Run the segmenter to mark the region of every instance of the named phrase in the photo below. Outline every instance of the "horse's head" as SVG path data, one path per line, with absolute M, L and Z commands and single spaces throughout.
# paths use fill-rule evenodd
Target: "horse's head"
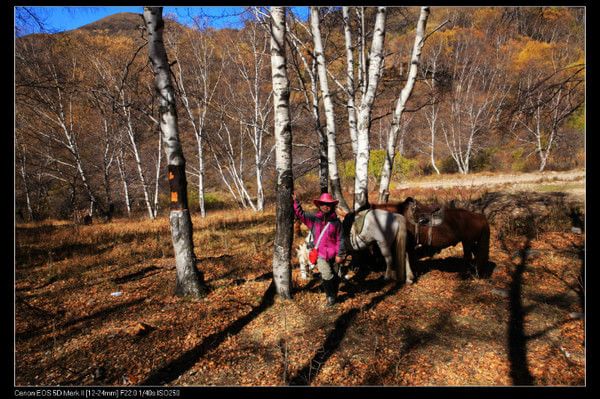
M 417 205 L 417 203 L 415 199 L 411 197 L 407 197 L 403 202 L 398 204 L 398 213 L 402 214 L 406 219 L 412 221 L 414 224 L 414 219 L 416 211 Z
M 344 247 L 348 250 L 352 249 L 350 242 L 350 234 L 352 226 L 355 220 L 356 214 L 353 210 L 352 212 L 345 213 L 342 218 L 342 239 L 344 242 Z

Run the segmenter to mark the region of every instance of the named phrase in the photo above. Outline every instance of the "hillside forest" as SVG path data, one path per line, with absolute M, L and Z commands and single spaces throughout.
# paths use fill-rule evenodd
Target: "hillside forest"
M 400 121 L 391 187 L 410 177 L 454 173 L 566 170 L 584 166 L 585 118 L 584 8 L 580 7 L 431 7 L 414 87 Z M 72 31 L 23 35 L 15 39 L 15 193 L 17 221 L 72 218 L 82 212 L 108 216 L 143 216 L 152 219 L 168 207 L 168 183 L 158 121 L 159 111 L 142 15 L 130 13 L 117 14 Z M 197 17 L 192 25 L 183 25 L 175 15 L 165 15 L 165 43 L 176 93 L 180 137 L 185 155 L 190 210 L 201 213 L 232 206 L 259 212 L 275 201 L 275 143 L 268 19 L 261 8 L 249 8 L 241 28 L 214 29 L 206 18 Z M 355 151 L 348 109 L 350 93 L 359 104 L 368 80 L 368 55 L 374 30 L 376 7 L 350 7 L 347 16 L 341 7 L 320 7 L 318 18 L 336 129 L 336 154 L 342 193 L 353 193 L 355 172 Z M 318 191 L 323 130 L 327 124 L 316 66 L 316 54 L 309 22 L 288 10 L 287 65 L 290 88 L 290 111 L 293 140 L 293 175 L 299 191 Z M 371 113 L 368 174 L 370 190 L 378 189 L 396 101 L 408 78 L 419 7 L 388 7 L 382 65 Z M 348 64 L 353 66 L 352 76 L 348 76 Z M 353 44 L 347 52 L 346 37 Z

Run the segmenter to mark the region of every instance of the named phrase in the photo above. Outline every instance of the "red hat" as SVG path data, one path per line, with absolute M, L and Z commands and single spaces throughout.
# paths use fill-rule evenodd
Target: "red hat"
M 319 206 L 324 204 L 329 205 L 336 206 L 339 202 L 339 201 L 333 198 L 330 193 L 325 192 L 321 194 L 321 195 L 318 199 L 314 199 L 313 202 L 316 206 Z

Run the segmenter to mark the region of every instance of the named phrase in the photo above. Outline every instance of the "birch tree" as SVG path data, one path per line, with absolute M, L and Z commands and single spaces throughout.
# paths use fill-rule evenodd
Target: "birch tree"
M 367 86 L 359 107 L 357 121 L 357 150 L 355 164 L 354 210 L 368 203 L 368 174 L 369 152 L 369 141 L 372 107 L 382 69 L 383 61 L 383 49 L 385 34 L 386 7 L 378 7 L 376 15 L 374 30 L 371 47 L 369 53 L 369 62 Z
M 510 89 L 510 83 L 500 65 L 502 54 L 490 54 L 485 44 L 469 30 L 459 31 L 452 44 L 453 48 L 451 74 L 453 84 L 447 111 L 448 117 L 441 125 L 447 147 L 461 174 L 468 174 L 470 169 L 470 161 L 473 155 L 484 145 L 483 141 L 496 122 Z
M 393 114 L 391 126 L 388 135 L 386 150 L 386 154 L 383 165 L 379 187 L 379 202 L 387 202 L 389 197 L 389 188 L 396 151 L 396 144 L 400 127 L 401 118 L 406 106 L 406 104 L 411 95 L 417 76 L 420 57 L 425 38 L 425 32 L 427 21 L 429 14 L 429 7 L 421 7 L 419 19 L 418 19 L 414 43 L 407 80 L 397 100 Z
M 140 136 L 137 122 L 138 118 L 133 112 L 139 110 L 138 114 L 144 114 L 149 117 L 152 124 L 159 124 L 157 120 L 146 110 L 141 110 L 139 104 L 135 110 L 135 94 L 140 91 L 136 81 L 130 78 L 130 70 L 143 46 L 139 46 L 133 54 L 119 66 L 119 60 L 104 58 L 103 54 L 87 54 L 95 70 L 97 80 L 102 83 L 102 89 L 106 98 L 110 99 L 112 108 L 119 111 L 118 115 L 133 158 L 144 200 L 145 207 L 149 218 L 154 220 L 157 211 L 155 206 L 153 207 L 150 192 L 150 186 L 144 170 L 144 157 L 140 148 Z
M 356 87 L 354 79 L 354 54 L 353 56 L 354 47 L 352 41 L 349 7 L 342 7 L 344 34 L 346 53 L 346 59 L 347 73 L 346 86 L 347 106 L 349 131 L 352 144 L 353 155 L 356 157 L 357 151 L 357 135 L 358 137 L 356 118 L 357 120 L 355 103 L 356 99 Z
M 305 107 L 311 115 L 313 120 L 314 128 L 319 144 L 318 148 L 319 170 L 319 184 L 321 193 L 328 192 L 329 181 L 328 170 L 328 152 L 327 135 L 321 122 L 320 110 L 319 105 L 317 63 L 313 51 L 307 48 L 297 35 L 288 28 L 288 42 L 292 43 L 291 48 L 301 60 L 304 67 L 303 70 L 297 63 L 295 57 L 292 57 L 291 63 L 295 71 L 298 78 L 305 103 Z M 294 18 L 294 24 L 308 30 L 303 24 Z M 303 71 L 306 72 L 310 80 L 310 85 L 307 84 L 303 75 Z M 304 54 L 304 50 L 312 56 L 312 60 L 309 62 Z
M 129 183 L 127 173 L 125 168 L 124 155 L 124 148 L 123 144 L 120 144 L 116 154 L 116 159 L 119 176 L 121 183 L 123 187 L 123 192 L 124 202 L 128 218 L 131 217 L 131 203 L 129 189 Z
M 536 153 L 539 171 L 544 171 L 550 156 L 555 146 L 563 137 L 563 127 L 568 118 L 582 106 L 585 100 L 583 87 L 585 66 L 582 62 L 584 56 L 576 46 L 572 46 L 569 42 L 578 41 L 577 37 L 563 37 L 561 42 L 557 42 L 558 37 L 552 35 L 548 41 L 528 40 L 517 46 L 512 61 L 514 75 L 518 85 L 517 111 L 514 117 L 514 122 L 519 129 L 515 132 L 515 137 L 524 147 L 531 151 L 527 156 Z M 537 30 L 543 33 L 545 24 L 538 23 Z
M 291 249 L 293 238 L 293 220 L 292 195 L 293 191 L 292 154 L 292 137 L 289 107 L 289 82 L 287 74 L 286 55 L 286 7 L 271 7 L 271 66 L 273 86 L 274 125 L 276 145 L 277 200 L 276 207 L 276 229 L 274 242 L 273 265 L 273 277 L 277 293 L 283 298 L 291 298 Z
M 263 177 L 266 166 L 270 161 L 276 147 L 270 140 L 268 126 L 272 118 L 272 109 L 270 83 L 271 78 L 268 74 L 268 58 L 269 32 L 258 29 L 255 23 L 250 23 L 224 47 L 226 68 L 221 81 L 225 90 L 215 107 L 220 116 L 220 126 L 213 138 L 207 138 L 213 157 L 214 163 L 225 185 L 241 207 L 259 211 L 264 210 L 265 200 Z M 253 167 L 256 193 L 255 200 L 251 194 L 251 185 L 247 181 L 248 169 L 245 164 L 249 154 L 254 154 Z
M 223 58 L 218 64 L 214 59 L 215 44 L 210 39 L 208 33 L 201 30 L 200 23 L 196 21 L 197 32 L 189 37 L 191 50 L 191 59 L 187 64 L 191 71 L 190 81 L 189 85 L 193 94 L 188 94 L 188 78 L 183 67 L 183 63 L 180 59 L 180 50 L 178 46 L 173 45 L 178 75 L 177 82 L 183 104 L 188 120 L 192 127 L 196 140 L 198 168 L 197 172 L 198 182 L 198 199 L 201 218 L 206 216 L 205 201 L 205 160 L 204 149 L 206 138 L 206 128 L 208 116 L 208 110 L 216 94 L 223 71 Z
M 328 144 L 328 164 L 329 182 L 331 189 L 331 194 L 340 201 L 338 206 L 348 212 L 349 208 L 343 196 L 340 181 L 337 164 L 337 154 L 335 116 L 332 98 L 329 88 L 327 74 L 327 69 L 319 24 L 319 12 L 317 7 L 311 6 L 310 11 L 311 32 L 313 37 L 314 51 L 317 62 L 318 77 L 321 90 L 326 119 L 326 125 Z
M 20 102 L 20 106 L 24 107 L 32 117 L 25 121 L 31 134 L 47 149 L 54 148 L 54 152 L 45 151 L 43 156 L 59 167 L 66 169 L 66 173 L 72 176 L 73 172 L 80 179 L 89 202 L 91 215 L 94 205 L 102 206 L 98 201 L 89 177 L 88 166 L 82 154 L 80 145 L 81 139 L 81 118 L 77 117 L 81 110 L 80 99 L 78 95 L 78 81 L 80 74 L 78 60 L 75 56 L 61 58 L 58 54 L 61 50 L 60 46 L 49 45 L 48 48 L 36 53 L 26 53 L 24 47 L 19 47 L 23 52 L 17 52 L 17 62 L 22 74 L 39 79 L 43 78 L 46 83 L 28 87 Z M 64 180 L 71 181 L 73 177 L 68 177 Z M 64 179 L 55 174 L 54 178 Z M 22 91 L 18 89 L 17 96 Z
M 196 267 L 196 260 L 193 243 L 193 228 L 187 201 L 187 185 L 185 169 L 185 160 L 179 138 L 174 86 L 171 81 L 171 72 L 163 40 L 164 23 L 162 17 L 162 7 L 144 7 L 143 14 L 148 36 L 149 56 L 155 78 L 155 85 L 160 104 L 159 115 L 165 154 L 168 166 L 168 177 L 170 189 L 170 222 L 176 262 L 176 295 L 201 297 L 207 293 L 207 287 L 204 282 L 203 275 Z
M 443 90 L 442 85 L 438 82 L 441 68 L 441 55 L 445 45 L 445 39 L 440 39 L 427 47 L 431 50 L 429 55 L 423 60 L 423 80 L 430 94 L 430 103 L 423 111 L 423 115 L 427 123 L 429 130 L 429 139 L 427 143 L 429 147 L 429 156 L 432 167 L 439 176 L 440 172 L 436 164 L 435 157 L 435 146 L 438 128 Z
M 15 134 L 15 168 L 16 170 L 18 165 L 18 171 L 22 180 L 23 188 L 25 196 L 27 213 L 27 218 L 25 218 L 25 215 L 22 215 L 24 220 L 29 221 L 35 220 L 34 219 L 33 209 L 31 203 L 31 192 L 29 180 L 29 176 L 27 170 L 27 154 L 26 145 L 20 142 L 18 134 Z
M 251 101 L 251 111 L 249 117 L 245 115 L 244 107 L 239 108 L 239 119 L 242 131 L 249 138 L 254 154 L 254 165 L 256 188 L 256 202 L 249 201 L 252 209 L 256 211 L 263 211 L 265 202 L 263 179 L 264 167 L 270 158 L 272 150 L 265 150 L 265 138 L 268 130 L 267 125 L 271 111 L 271 92 L 264 97 L 262 87 L 266 70 L 265 65 L 267 50 L 269 43 L 269 36 L 255 24 L 250 24 L 245 31 L 247 36 L 246 43 L 251 51 L 251 60 L 250 64 L 243 56 L 243 46 L 233 55 L 230 48 L 229 55 L 238 70 L 238 74 L 247 87 L 247 92 Z M 239 97 L 239 93 L 233 93 L 233 98 Z

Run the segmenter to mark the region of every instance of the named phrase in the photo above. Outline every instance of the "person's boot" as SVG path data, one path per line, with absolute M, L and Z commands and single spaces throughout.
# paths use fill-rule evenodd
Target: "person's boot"
M 325 304 L 329 307 L 334 305 L 338 302 L 336 301 L 338 286 L 338 278 L 334 275 L 333 279 L 327 280 L 323 280 L 323 286 L 325 291 L 327 304 Z

